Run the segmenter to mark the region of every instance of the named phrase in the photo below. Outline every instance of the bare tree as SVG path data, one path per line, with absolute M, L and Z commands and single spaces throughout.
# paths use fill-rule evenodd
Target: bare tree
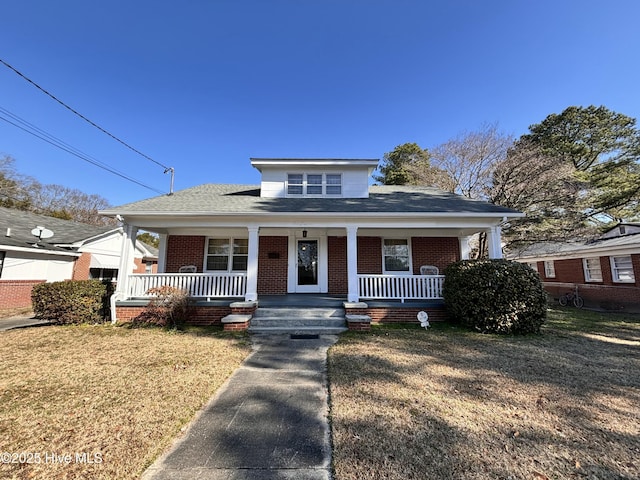
M 115 225 L 116 221 L 102 216 L 97 212 L 110 206 L 109 202 L 104 197 L 94 194 L 87 194 L 79 190 L 52 184 L 42 184 L 33 178 L 19 174 L 15 168 L 15 160 L 9 156 L 0 157 L 0 206 L 29 211 L 59 218 L 100 226 Z
M 428 169 L 420 169 L 414 173 L 420 184 L 434 185 L 444 190 L 463 195 L 469 198 L 487 198 L 491 184 L 493 171 L 496 165 L 503 161 L 506 157 L 508 149 L 513 145 L 513 138 L 499 131 L 496 124 L 484 124 L 478 131 L 462 133 L 455 138 L 430 150 L 431 154 L 431 163 Z

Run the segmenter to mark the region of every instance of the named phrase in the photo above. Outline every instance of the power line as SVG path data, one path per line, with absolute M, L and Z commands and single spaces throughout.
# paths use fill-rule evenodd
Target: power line
M 164 168 L 166 173 L 174 168 L 164 165 L 136 149 L 130 145 L 109 132 L 86 117 L 62 101 L 45 89 L 39 85 L 8 63 L 1 59 L 0 62 L 1 63 L 38 89 L 67 109 L 84 120 L 91 125 L 118 142 L 144 158 Z
M 60 139 L 50 134 L 36 126 L 0 106 L 0 119 L 46 142 L 91 164 L 122 178 L 159 194 L 164 194 L 164 192 L 143 183 L 115 169 L 83 152 Z M 9 115 L 10 119 L 2 115 Z

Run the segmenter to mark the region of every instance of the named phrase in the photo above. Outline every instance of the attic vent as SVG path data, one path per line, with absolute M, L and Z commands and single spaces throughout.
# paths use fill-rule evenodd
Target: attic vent
M 620 235 L 624 235 L 626 233 L 626 229 L 625 226 L 619 226 L 619 231 Z

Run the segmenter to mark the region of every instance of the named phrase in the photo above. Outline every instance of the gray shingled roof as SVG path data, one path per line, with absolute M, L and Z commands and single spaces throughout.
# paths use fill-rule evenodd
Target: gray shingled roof
M 593 240 L 585 242 L 543 242 L 530 245 L 519 251 L 513 252 L 508 256 L 511 258 L 516 258 L 520 259 L 544 257 L 569 256 L 580 254 L 594 250 L 628 248 L 636 248 L 640 249 L 640 234 L 631 234 L 610 238 Z
M 117 228 L 112 226 L 100 227 L 22 211 L 0 207 L 0 245 L 31 248 L 37 239 L 30 232 L 37 226 L 44 226 L 55 234 L 49 239 L 38 242 L 41 246 L 51 250 L 57 250 L 61 251 L 68 250 L 56 247 L 56 245 L 67 245 L 104 234 Z M 6 236 L 7 228 L 11 228 L 11 236 Z
M 122 214 L 165 213 L 257 214 L 264 213 L 313 213 L 317 212 L 332 213 L 456 213 L 513 215 L 519 213 L 514 210 L 480 201 L 473 200 L 432 188 L 407 186 L 370 186 L 370 198 L 260 198 L 260 185 L 205 184 L 179 191 L 170 196 L 163 195 L 109 209 L 102 212 L 109 215 Z

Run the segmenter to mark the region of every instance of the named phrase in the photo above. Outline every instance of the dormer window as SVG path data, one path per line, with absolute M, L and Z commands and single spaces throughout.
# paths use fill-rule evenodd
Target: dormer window
M 315 173 L 289 173 L 287 176 L 287 196 L 342 196 L 342 174 Z

